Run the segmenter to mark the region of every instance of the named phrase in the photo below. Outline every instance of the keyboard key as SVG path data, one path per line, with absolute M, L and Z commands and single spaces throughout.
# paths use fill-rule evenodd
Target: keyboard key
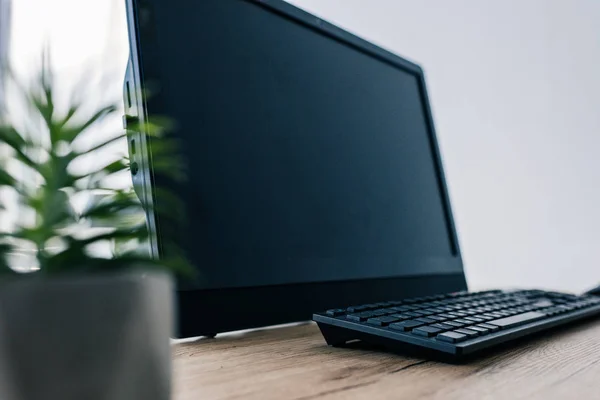
M 425 315 L 417 311 L 410 311 L 405 313 L 405 314 L 408 315 L 415 317 L 421 317 Z
M 434 315 L 426 317 L 436 321 L 437 322 L 442 322 L 447 320 L 449 319 L 438 315 Z
M 364 306 L 352 306 L 347 308 L 347 312 L 350 313 L 356 313 L 365 311 L 369 310 L 368 307 Z
M 390 316 L 398 319 L 399 320 L 406 320 L 413 319 L 414 317 L 404 314 L 400 314 L 396 313 L 398 314 L 391 314 Z
M 455 343 L 468 339 L 468 336 L 464 334 L 460 333 L 453 331 L 455 332 L 447 332 L 439 334 L 436 338 L 438 340 L 451 343 Z
M 427 317 L 420 317 L 422 318 L 417 318 L 416 321 L 422 322 L 426 324 L 431 324 L 437 322 L 433 319 L 431 319 Z
M 554 316 L 559 313 L 558 312 L 555 308 L 547 308 L 542 311 L 548 316 Z
M 436 328 L 432 326 L 424 326 L 412 330 L 412 333 L 421 336 L 430 337 L 435 336 L 443 331 L 442 329 Z
M 389 326 L 389 328 L 402 331 L 409 331 L 415 328 L 425 325 L 424 323 L 418 321 L 412 320 L 408 320 L 406 321 L 391 323 Z
M 536 321 L 540 319 L 545 317 L 546 315 L 540 312 L 528 312 L 523 314 L 518 314 L 510 317 L 489 321 L 490 324 L 498 326 L 503 329 L 517 326 Z
M 387 314 L 386 311 L 385 311 L 381 309 L 377 309 L 379 310 L 372 311 L 372 314 L 376 316 L 383 316 Z
M 486 323 L 481 323 L 483 324 L 478 324 L 477 326 L 483 327 L 490 330 L 492 332 L 498 331 L 500 328 L 500 327 Z
M 554 305 L 552 301 L 548 299 L 538 299 L 535 303 L 531 305 L 531 307 L 540 308 L 549 307 Z
M 374 310 L 378 308 L 380 308 L 376 306 L 378 305 L 372 304 L 368 304 L 361 306 L 364 307 L 368 310 Z
M 467 328 L 462 328 L 454 331 L 465 335 L 470 338 L 476 337 L 479 336 L 479 333 L 473 330 L 471 330 Z
M 435 314 L 446 312 L 441 308 L 439 307 L 435 307 L 427 309 L 428 311 L 432 311 Z
M 489 329 L 475 325 L 474 326 L 470 326 L 466 329 L 472 330 L 477 332 L 481 335 L 485 335 L 491 332 Z
M 412 307 L 408 306 L 397 306 L 389 308 L 398 312 L 403 312 L 408 311 L 412 309 Z
M 365 321 L 369 318 L 374 317 L 372 313 L 367 311 L 367 312 L 358 313 L 350 314 L 346 315 L 346 319 L 358 322 Z
M 455 319 L 456 317 L 448 313 L 441 313 L 443 314 L 439 314 L 438 316 L 448 319 Z
M 563 304 L 562 306 L 558 306 L 556 309 L 556 311 L 560 314 L 562 314 L 566 312 L 570 311 L 570 309 L 567 309 Z
M 485 322 L 485 320 L 474 316 L 469 316 L 471 317 L 466 317 L 465 320 L 474 321 L 472 322 L 480 323 Z
M 346 314 L 346 310 L 342 309 L 332 309 L 326 311 L 325 314 L 329 316 L 333 316 L 333 317 L 342 315 Z
M 386 326 L 390 324 L 391 323 L 399 321 L 397 320 L 399 319 L 389 316 L 380 316 L 382 317 L 370 318 L 367 321 L 368 324 L 379 326 Z
M 461 323 L 465 325 L 470 325 L 474 324 L 474 322 L 464 319 L 456 319 L 455 322 Z
M 458 328 L 462 328 L 463 327 L 467 325 L 465 324 L 454 321 L 446 321 L 445 324 Z
M 415 310 L 419 309 L 419 306 L 414 304 L 410 305 L 406 305 L 404 306 L 408 311 Z
M 468 316 L 468 313 L 463 311 L 460 311 L 456 312 L 450 313 L 456 315 L 458 317 L 464 317 Z
M 497 319 L 497 317 L 496 317 L 490 313 L 487 313 L 483 314 L 479 316 L 480 318 Z
M 443 330 L 443 331 L 452 330 L 456 329 L 456 327 L 442 323 L 431 324 L 430 326 Z
M 393 314 L 389 316 L 391 317 L 398 318 L 398 320 L 403 321 L 408 319 L 412 319 L 416 318 L 411 315 L 401 314 Z

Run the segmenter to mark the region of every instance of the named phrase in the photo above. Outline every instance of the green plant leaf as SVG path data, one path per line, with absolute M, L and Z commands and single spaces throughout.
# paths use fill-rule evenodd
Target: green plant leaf
M 41 272 L 47 274 L 52 274 L 70 271 L 84 271 L 94 263 L 94 259 L 85 255 L 84 247 L 75 241 L 67 241 L 67 248 L 63 251 L 53 255 L 48 255 L 44 254 L 38 257 Z
M 51 274 L 75 271 L 89 272 L 110 269 L 150 268 L 165 269 L 178 273 L 191 272 L 190 263 L 169 242 L 169 238 L 164 238 L 163 246 L 173 249 L 168 258 L 153 261 L 149 254 L 142 254 L 127 247 L 112 259 L 104 259 L 89 253 L 89 246 L 102 242 L 139 244 L 147 241 L 149 236 L 144 214 L 151 209 L 145 209 L 132 191 L 111 189 L 110 179 L 129 168 L 129 160 L 122 158 L 108 163 L 88 173 L 78 174 L 69 171 L 72 162 L 79 156 L 93 157 L 110 145 L 125 138 L 126 134 L 119 133 L 91 146 L 76 146 L 86 142 L 85 131 L 119 109 L 110 102 L 81 120 L 79 116 L 84 108 L 80 101 L 72 100 L 65 114 L 58 113 L 55 103 L 56 86 L 46 53 L 39 76 L 33 87 L 25 88 L 11 75 L 21 96 L 27 103 L 29 114 L 22 121 L 29 131 L 23 132 L 14 126 L 7 124 L 0 126 L 0 141 L 10 147 L 12 159 L 32 170 L 41 177 L 41 184 L 36 178 L 29 181 L 20 180 L 4 169 L 0 171 L 0 186 L 11 187 L 18 192 L 20 204 L 35 216 L 32 226 L 20 226 L 11 233 L 0 233 L 0 273 L 10 270 L 5 254 L 17 243 L 26 242 L 35 246 L 41 274 Z M 144 123 L 130 126 L 149 137 L 155 173 L 176 180 L 184 180 L 186 166 L 179 154 L 181 150 L 180 144 L 166 135 L 174 128 L 172 120 L 162 117 L 152 116 Z M 185 220 L 182 202 L 172 193 L 158 186 L 157 193 L 160 212 L 181 222 Z M 110 193 L 109 197 L 90 206 L 78 217 L 71 208 L 69 195 L 98 194 Z M 90 222 L 101 221 L 112 230 L 88 237 L 80 237 L 81 230 Z M 67 246 L 56 254 L 57 248 L 46 248 L 55 238 Z M 36 125 L 41 117 L 44 123 L 41 133 Z
M 157 187 L 154 191 L 156 201 L 154 207 L 145 207 L 151 211 L 156 211 L 163 218 L 171 220 L 183 225 L 186 221 L 185 205 L 183 201 L 171 191 L 161 187 Z
M 86 155 L 97 152 L 107 146 L 122 140 L 127 137 L 127 134 L 120 134 L 104 141 L 103 142 L 92 147 L 88 149 L 77 152 L 75 157 L 72 159 L 74 159 L 79 156 Z
M 152 157 L 152 166 L 155 173 L 158 173 L 171 179 L 177 182 L 182 182 L 187 180 L 187 165 L 183 158 L 179 154 L 181 153 L 180 149 L 181 147 L 179 141 L 162 138 L 160 139 L 151 139 L 150 146 Z
M 87 179 L 89 180 L 88 187 L 92 187 L 101 180 L 113 174 L 129 169 L 129 163 L 123 159 L 119 159 L 99 168 L 92 172 L 80 175 L 73 176 L 72 181 L 74 182 Z
M 107 220 L 111 218 L 114 219 L 118 219 L 121 212 L 126 211 L 144 211 L 139 201 L 121 199 L 100 203 L 89 208 L 80 215 L 80 218 L 99 218 Z
M 94 236 L 83 239 L 78 239 L 72 238 L 75 243 L 84 247 L 96 242 L 109 240 L 131 240 L 136 239 L 143 240 L 148 237 L 148 231 L 145 224 L 142 224 L 137 226 L 133 227 L 117 229 L 111 232 L 99 234 Z
M 14 177 L 7 172 L 6 170 L 2 169 L 0 169 L 0 186 L 8 186 L 13 187 L 16 185 L 16 181 Z
M 4 125 L 0 125 L 0 140 L 8 145 L 15 150 L 22 150 L 30 144 L 18 130 L 12 126 Z
M 45 231 L 48 230 L 44 227 L 35 227 L 31 228 L 27 227 L 20 227 L 20 228 L 10 233 L 8 233 L 4 236 L 16 239 L 27 241 L 32 243 L 36 245 L 36 247 L 41 248 L 45 242 L 47 237 L 50 237 L 50 234 Z
M 91 126 L 117 111 L 118 107 L 114 103 L 103 107 L 84 122 L 73 126 L 64 126 L 60 131 L 59 140 L 63 140 L 68 143 L 72 143 L 79 135 L 85 131 Z
M 15 153 L 15 159 L 30 168 L 44 178 L 45 177 L 41 170 L 40 165 L 33 161 L 26 153 L 27 148 L 33 147 L 33 143 L 25 139 L 23 135 L 12 126 L 0 126 L 0 142 L 3 142 L 9 146 Z
M 54 121 L 55 108 L 54 101 L 54 74 L 50 67 L 49 50 L 45 49 L 42 56 L 42 66 L 38 75 L 37 86 L 25 93 L 34 109 L 38 111 L 44 122 L 48 130 L 51 143 L 55 143 L 61 139 L 58 136 L 60 132 L 60 128 Z
M 145 134 L 151 137 L 157 138 L 158 137 L 163 137 L 167 133 L 173 131 L 176 127 L 172 119 L 162 116 L 150 116 L 143 122 L 137 120 L 129 125 L 128 126 L 128 130 Z
M 9 275 L 13 275 L 17 274 L 17 272 L 11 269 L 7 258 L 8 253 L 12 250 L 11 246 L 7 244 L 0 244 L 0 276 Z
M 56 189 L 60 189 L 73 186 L 74 180 L 73 176 L 69 174 L 68 167 L 75 157 L 74 153 L 70 153 L 64 156 L 51 155 L 51 157 L 47 164 L 49 168 L 51 168 L 52 172 L 48 171 L 47 174 L 48 178 L 46 180 L 48 185 L 53 187 Z
M 71 105 L 68 110 L 64 117 L 57 122 L 56 124 L 58 129 L 64 129 L 64 128 L 71 120 L 76 113 L 77 113 L 81 106 L 79 103 L 76 103 Z
M 58 133 L 52 120 L 54 112 L 54 106 L 51 92 L 47 92 L 48 99 L 45 99 L 40 96 L 33 95 L 29 98 L 32 104 L 42 117 L 50 133 L 50 138 L 53 143 L 59 140 L 56 136 L 57 132 Z
M 68 195 L 64 191 L 46 187 L 44 192 L 41 215 L 44 225 L 51 227 L 50 233 L 51 232 L 70 223 L 74 223 L 76 219 L 75 214 L 71 207 Z
M 192 265 L 188 259 L 182 255 L 183 253 L 181 249 L 176 249 L 178 250 L 171 253 L 178 255 L 161 259 L 157 261 L 159 263 L 164 266 L 169 270 L 174 272 L 175 274 L 188 279 L 192 279 L 197 277 L 198 272 Z

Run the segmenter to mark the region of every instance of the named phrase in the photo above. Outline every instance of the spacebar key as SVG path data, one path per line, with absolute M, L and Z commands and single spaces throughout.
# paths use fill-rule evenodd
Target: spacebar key
M 509 328 L 521 325 L 541 319 L 547 316 L 543 313 L 539 312 L 526 312 L 528 313 L 518 314 L 513 316 L 486 322 L 486 324 L 496 325 L 503 329 Z

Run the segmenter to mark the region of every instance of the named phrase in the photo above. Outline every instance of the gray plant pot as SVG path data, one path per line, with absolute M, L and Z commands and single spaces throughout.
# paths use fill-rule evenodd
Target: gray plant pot
M 101 275 L 87 275 L 46 278 L 26 277 L 0 281 L 0 400 L 164 400 L 170 397 L 171 375 L 171 352 L 169 339 L 172 332 L 172 280 L 165 274 L 155 273 L 129 272 Z

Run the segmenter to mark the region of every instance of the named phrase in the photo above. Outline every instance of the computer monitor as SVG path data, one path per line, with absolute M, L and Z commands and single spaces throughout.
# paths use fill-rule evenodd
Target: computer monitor
M 154 114 L 167 115 L 177 122 L 176 136 L 183 144 L 184 154 L 189 164 L 189 181 L 176 189 L 185 202 L 189 226 L 178 230 L 155 212 L 147 216 L 154 235 L 153 250 L 161 257 L 161 237 L 175 237 L 199 271 L 198 280 L 178 283 L 179 336 L 193 336 L 310 319 L 313 312 L 334 307 L 467 289 L 422 70 L 420 67 L 280 0 L 170 0 L 127 0 L 131 57 L 126 80 L 126 111 L 132 119 Z M 133 177 L 139 196 L 160 204 L 162 198 L 151 190 L 158 182 L 151 165 L 151 142 L 144 135 L 132 133 L 139 149 L 131 156 L 139 168 Z M 154 87 L 152 98 L 142 98 L 143 87 Z

